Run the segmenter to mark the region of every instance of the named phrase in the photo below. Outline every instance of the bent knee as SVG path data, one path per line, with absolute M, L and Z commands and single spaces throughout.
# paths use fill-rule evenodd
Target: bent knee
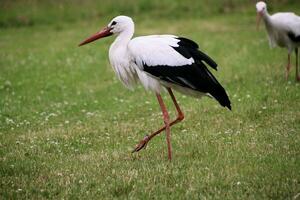
M 182 113 L 177 116 L 177 120 L 182 121 L 184 118 L 184 114 Z

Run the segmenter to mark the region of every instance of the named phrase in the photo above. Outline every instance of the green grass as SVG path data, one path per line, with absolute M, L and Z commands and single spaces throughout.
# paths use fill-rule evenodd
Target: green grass
M 71 23 L 80 20 L 84 20 L 88 21 L 97 18 L 111 18 L 117 15 L 126 14 L 135 18 L 140 17 L 148 18 L 167 19 L 171 19 L 201 17 L 205 17 L 220 14 L 224 15 L 225 14 L 235 12 L 253 12 L 254 6 L 253 1 L 237 0 L 186 0 L 182 1 L 178 0 L 120 0 L 98 1 L 92 0 L 86 0 L 84 1 L 78 0 L 0 0 L 0 28 L 19 27 L 40 25 L 42 24 L 59 26 L 63 23 L 69 22 Z M 269 0 L 268 8 L 270 11 L 277 10 L 285 10 L 292 7 L 299 7 L 299 0 Z
M 159 128 L 163 123 L 158 104 L 154 95 L 139 87 L 133 91 L 126 90 L 116 78 L 108 62 L 108 49 L 113 37 L 80 48 L 76 45 L 86 37 L 108 23 L 109 17 L 97 17 L 90 20 L 77 20 L 50 24 L 19 27 L 14 26 L 0 29 L 0 199 L 7 199 L 155 199 L 288 199 L 299 198 L 300 189 L 300 109 L 300 84 L 295 82 L 295 68 L 292 69 L 289 80 L 284 80 L 284 67 L 286 60 L 286 50 L 277 48 L 270 51 L 264 30 L 255 31 L 255 12 L 248 12 L 212 15 L 205 18 L 164 18 L 157 20 L 148 19 L 145 14 L 136 16 L 136 35 L 164 33 L 172 33 L 188 37 L 198 42 L 201 48 L 215 59 L 220 65 L 217 73 L 213 72 L 227 90 L 232 102 L 233 112 L 220 107 L 217 102 L 206 97 L 200 100 L 175 93 L 186 116 L 185 120 L 172 128 L 173 162 L 168 162 L 167 157 L 165 135 L 161 135 L 151 141 L 146 149 L 136 154 L 130 153 L 134 146 L 146 134 Z M 170 110 L 171 116 L 175 117 L 175 109 L 167 95 L 163 95 Z M 290 10 L 300 13 L 299 7 L 290 6 Z

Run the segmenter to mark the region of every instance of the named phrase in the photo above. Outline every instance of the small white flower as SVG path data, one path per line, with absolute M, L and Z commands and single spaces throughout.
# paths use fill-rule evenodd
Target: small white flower
M 8 80 L 6 80 L 4 84 L 6 87 L 10 87 L 12 85 L 10 81 Z
M 93 116 L 95 114 L 91 112 L 87 112 L 86 115 L 89 116 Z

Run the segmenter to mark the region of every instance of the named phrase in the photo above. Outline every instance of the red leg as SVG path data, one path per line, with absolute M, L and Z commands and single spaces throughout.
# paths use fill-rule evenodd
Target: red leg
M 300 83 L 300 77 L 299 72 L 298 69 L 299 71 L 298 67 L 299 69 L 298 62 L 298 48 L 295 49 L 296 57 L 296 81 L 299 81 Z
M 139 151 L 144 148 L 145 148 L 147 144 L 152 138 L 160 133 L 167 128 L 166 127 L 165 125 L 158 130 L 150 135 L 151 136 L 146 135 L 137 145 L 135 149 L 132 151 L 135 152 Z M 168 91 L 176 108 L 178 115 L 177 113 L 177 118 L 170 123 L 170 127 L 175 124 L 183 120 L 184 119 L 184 115 L 180 108 L 172 91 L 170 88 L 167 88 Z
M 291 68 L 290 63 L 290 53 L 288 53 L 288 62 L 286 68 L 286 77 L 285 75 L 287 81 L 288 78 L 290 69 Z
M 163 115 L 165 126 L 166 133 L 166 137 L 168 148 L 168 157 L 170 161 L 172 158 L 171 142 L 170 139 L 171 141 L 170 130 L 170 120 L 169 115 L 167 111 L 167 109 L 160 94 L 157 94 L 157 98 L 161 108 Z
M 184 115 L 179 106 L 173 93 L 171 89 L 172 88 L 167 88 L 167 89 L 169 93 L 176 108 L 178 115 L 177 114 L 177 119 L 173 121 L 175 122 L 173 123 L 176 123 L 183 120 L 184 119 Z

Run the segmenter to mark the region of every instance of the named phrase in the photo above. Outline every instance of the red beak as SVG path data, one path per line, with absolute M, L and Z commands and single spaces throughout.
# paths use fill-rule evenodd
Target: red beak
M 256 23 L 256 29 L 259 30 L 259 27 L 262 16 L 262 13 L 261 12 L 257 12 Z
M 78 46 L 81 46 L 87 44 L 96 40 L 102 38 L 112 35 L 113 33 L 111 32 L 112 28 L 106 27 L 105 28 L 93 35 L 88 38 L 79 44 Z

